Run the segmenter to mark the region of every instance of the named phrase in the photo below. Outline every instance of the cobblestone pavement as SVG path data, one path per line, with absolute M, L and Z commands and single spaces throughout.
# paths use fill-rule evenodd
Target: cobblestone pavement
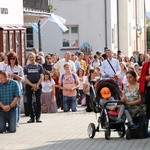
M 133 140 L 126 140 L 126 138 L 119 138 L 116 132 L 111 133 L 111 139 L 107 141 L 104 137 L 104 131 L 96 133 L 96 135 L 93 139 L 89 139 L 87 135 L 87 128 L 88 124 L 92 122 L 97 125 L 97 121 L 96 117 L 94 113 L 86 113 L 83 108 L 79 108 L 78 112 L 72 113 L 74 112 L 64 113 L 60 111 L 56 114 L 42 114 L 41 120 L 44 122 L 40 123 L 36 123 L 28 124 L 26 123 L 29 118 L 22 116 L 21 119 L 20 127 L 17 128 L 17 132 L 12 134 L 8 133 L 0 134 L 0 150 L 111 150 L 150 150 L 150 138 L 145 139 Z

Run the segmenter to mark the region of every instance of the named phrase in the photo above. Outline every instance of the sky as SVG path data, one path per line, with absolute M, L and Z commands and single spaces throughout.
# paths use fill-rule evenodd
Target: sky
M 146 11 L 149 12 L 150 12 L 150 0 L 145 0 L 146 4 Z

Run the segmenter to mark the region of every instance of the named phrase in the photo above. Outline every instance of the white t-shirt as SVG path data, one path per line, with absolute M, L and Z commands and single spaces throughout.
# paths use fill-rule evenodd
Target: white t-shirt
M 76 73 L 76 69 L 75 64 L 74 62 L 70 60 L 67 62 L 64 57 L 63 59 L 60 59 L 56 64 L 55 62 L 54 68 L 59 70 L 59 71 L 61 75 L 65 73 L 64 66 L 66 63 L 70 63 L 69 64 L 71 67 L 71 72 Z
M 5 68 L 5 70 L 10 76 L 11 79 L 12 77 L 11 78 L 12 74 L 17 74 L 21 79 L 22 80 L 18 81 L 18 83 L 21 89 L 22 89 L 22 83 L 24 80 L 24 75 L 23 68 L 19 65 L 15 65 L 14 68 L 11 68 L 10 65 L 6 65 Z
M 83 82 L 84 85 L 85 83 L 88 87 L 89 90 L 90 88 L 90 84 L 87 77 L 86 77 Z M 84 92 L 88 95 L 90 95 L 90 92 Z
M 79 77 L 79 88 L 77 89 L 82 90 L 83 90 L 83 84 L 84 80 L 86 77 L 84 75 L 83 77 Z
M 99 61 L 94 61 L 92 62 L 92 66 L 95 68 L 100 67 L 100 61 L 98 60 Z
M 5 71 L 7 66 L 8 65 L 3 62 L 0 62 L 0 69 L 1 71 Z
M 55 81 L 52 79 L 47 81 L 42 81 L 41 86 L 42 84 L 42 92 L 49 93 L 53 90 L 52 89 L 53 85 L 55 85 Z

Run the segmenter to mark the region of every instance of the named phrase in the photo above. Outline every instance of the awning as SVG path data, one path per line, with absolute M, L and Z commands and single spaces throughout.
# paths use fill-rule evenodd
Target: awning
M 23 13 L 24 11 L 24 23 L 38 22 L 41 18 L 44 19 L 42 18 L 46 18 L 51 15 L 51 13 L 43 12 L 35 10 L 27 9 L 24 8 Z
M 25 30 L 27 29 L 21 26 L 15 26 L 7 25 L 5 26 L 0 26 L 0 30 Z

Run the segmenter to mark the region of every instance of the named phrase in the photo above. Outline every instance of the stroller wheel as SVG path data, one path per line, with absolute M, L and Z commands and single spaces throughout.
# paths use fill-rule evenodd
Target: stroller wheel
M 126 139 L 129 140 L 131 139 L 131 134 L 129 129 L 127 129 L 126 132 Z
M 105 138 L 106 140 L 110 140 L 110 133 L 111 133 L 110 129 L 106 129 L 105 132 Z
M 123 126 L 125 125 L 121 126 L 120 130 L 118 132 L 119 137 L 122 138 L 125 136 L 125 126 Z
M 90 123 L 88 126 L 87 132 L 89 137 L 89 138 L 93 138 L 94 137 L 96 132 L 95 125 L 94 123 Z

